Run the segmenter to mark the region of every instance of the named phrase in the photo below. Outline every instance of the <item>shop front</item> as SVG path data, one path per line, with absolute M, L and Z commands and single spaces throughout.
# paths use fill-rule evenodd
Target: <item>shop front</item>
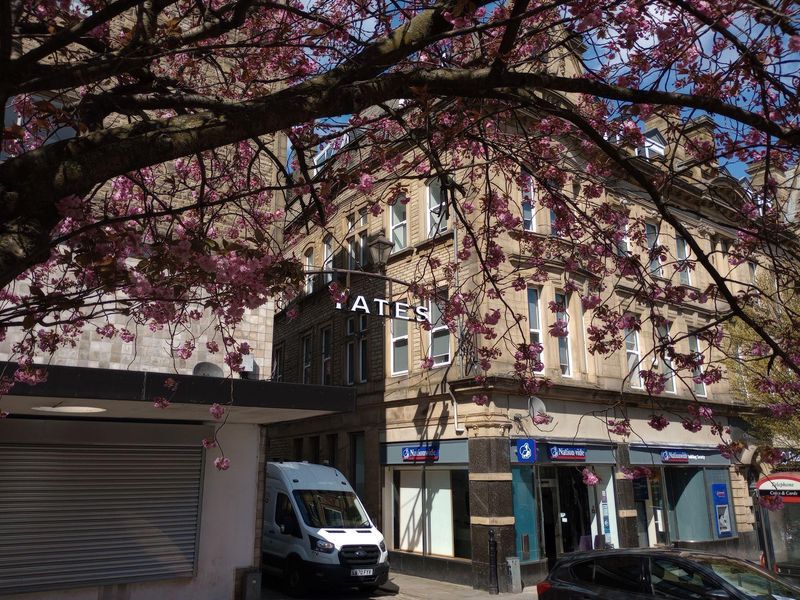
M 713 548 L 715 543 L 736 538 L 737 534 L 730 480 L 729 460 L 723 457 L 716 448 L 685 448 L 641 446 L 632 445 L 630 449 L 631 465 L 649 468 L 651 475 L 633 480 L 639 547 L 648 547 L 670 545 L 687 545 Z
M 471 546 L 469 491 L 468 450 L 466 440 L 432 441 L 388 443 L 381 446 L 381 461 L 384 467 L 384 531 L 390 548 L 395 551 L 392 560 L 414 565 L 414 572 L 424 571 L 440 559 L 462 559 L 467 568 L 472 555 Z
M 551 564 L 562 554 L 595 548 L 619 548 L 616 514 L 613 469 L 615 458 L 612 445 L 564 443 L 523 439 L 511 439 L 511 452 L 514 512 L 517 542 L 517 553 L 522 563 L 546 559 Z M 596 476 L 598 480 L 595 485 L 587 485 L 584 479 L 587 474 Z
M 800 473 L 776 473 L 761 479 L 756 483 L 756 493 L 764 504 L 773 506 L 774 510 L 760 509 L 759 517 L 764 534 L 765 556 L 768 567 L 785 576 L 800 578 Z

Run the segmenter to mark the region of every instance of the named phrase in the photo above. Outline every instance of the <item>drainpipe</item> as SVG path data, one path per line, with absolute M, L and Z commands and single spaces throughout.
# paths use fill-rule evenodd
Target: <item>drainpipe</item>
M 448 392 L 452 400 L 454 411 L 454 423 L 455 431 L 457 435 L 461 435 L 465 433 L 465 428 L 459 424 L 457 402 L 457 400 L 453 392 L 450 384 L 448 382 Z

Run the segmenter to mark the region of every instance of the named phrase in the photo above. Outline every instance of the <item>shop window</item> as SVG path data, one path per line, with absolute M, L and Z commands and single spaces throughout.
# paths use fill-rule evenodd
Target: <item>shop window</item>
M 323 385 L 330 385 L 332 382 L 332 331 L 329 326 L 321 331 L 321 378 L 320 380 Z
M 677 234 L 676 238 L 677 260 L 680 277 L 680 283 L 683 285 L 691 285 L 691 272 L 689 268 L 689 261 L 690 249 L 686 240 L 686 239 Z
M 390 324 L 392 349 L 391 371 L 392 375 L 396 375 L 403 374 L 408 372 L 408 348 L 409 344 L 408 331 L 408 321 L 404 319 L 392 319 Z
M 635 329 L 629 328 L 624 329 L 625 338 L 626 358 L 630 384 L 634 388 L 642 388 L 640 373 L 640 363 L 641 359 L 639 345 L 638 333 Z
M 647 243 L 647 248 L 651 255 L 649 262 L 649 270 L 652 276 L 662 276 L 661 260 L 659 255 L 654 255 L 653 253 L 655 249 L 659 244 L 659 231 L 657 225 L 648 222 L 645 226 L 646 239 Z
M 312 383 L 312 335 L 308 335 L 302 338 L 302 364 L 303 368 L 302 375 L 302 383 Z
M 528 288 L 528 310 L 530 341 L 532 343 L 542 343 L 541 318 L 539 303 L 540 295 L 538 288 Z M 543 363 L 542 356 L 540 353 L 536 358 L 538 362 Z
M 402 202 L 399 199 L 392 205 L 390 214 L 391 238 L 394 244 L 392 251 L 395 252 L 407 248 L 407 205 Z
M 669 523 L 672 541 L 682 540 L 691 541 L 710 541 L 712 537 L 709 509 L 700 511 L 699 508 L 709 506 L 703 469 L 688 467 L 664 468 L 668 502 Z
M 521 561 L 539 560 L 538 523 L 539 513 L 534 483 L 533 472 L 530 466 L 512 466 L 512 499 L 514 510 L 517 555 Z
M 438 178 L 430 181 L 426 186 L 427 206 L 427 210 L 426 214 L 428 237 L 432 238 L 448 229 L 448 210 L 444 191 L 441 186 L 441 182 Z
M 594 581 L 595 585 L 607 587 L 620 591 L 634 592 L 634 593 L 643 591 L 643 584 L 642 559 L 636 556 L 614 556 L 595 560 L 594 575 Z
M 558 338 L 559 360 L 561 374 L 567 377 L 571 375 L 570 353 L 569 340 L 569 334 Z M 568 322 L 568 314 L 567 310 L 568 304 L 568 300 L 566 295 L 562 293 L 555 293 L 555 302 L 558 308 L 555 315 L 557 322 L 567 324 Z
M 693 369 L 693 379 L 697 379 L 697 381 L 693 381 L 693 391 L 698 396 L 706 396 L 706 388 L 704 382 L 698 379 L 703 375 L 702 366 L 698 366 Z M 688 336 L 689 350 L 695 357 L 702 356 L 702 353 L 700 352 L 699 339 L 697 335 L 692 333 Z
M 522 176 L 523 181 L 522 185 L 521 194 L 522 202 L 521 202 L 523 226 L 524 231 L 534 231 L 535 226 L 534 219 L 534 179 L 532 175 L 524 170 Z
M 394 543 L 396 549 L 424 554 L 451 557 L 471 558 L 469 515 L 468 472 L 464 470 L 426 469 L 395 470 L 393 482 L 394 497 Z
M 434 367 L 449 364 L 450 360 L 450 330 L 445 322 L 443 314 L 448 296 L 447 290 L 439 290 L 437 293 L 437 298 L 430 303 L 430 311 L 432 326 L 429 335 L 429 355 L 433 360 Z

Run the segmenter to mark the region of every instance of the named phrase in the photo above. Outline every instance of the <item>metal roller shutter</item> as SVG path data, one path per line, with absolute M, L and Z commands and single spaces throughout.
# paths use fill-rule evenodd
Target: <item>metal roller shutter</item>
M 189 576 L 195 572 L 202 482 L 203 452 L 201 447 L 147 446 L 0 444 L 0 596 L 7 593 Z

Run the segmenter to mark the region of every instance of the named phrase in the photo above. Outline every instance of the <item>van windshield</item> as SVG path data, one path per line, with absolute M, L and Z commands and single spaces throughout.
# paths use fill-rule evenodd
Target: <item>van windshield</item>
M 317 490 L 297 490 L 293 492 L 304 521 L 307 525 L 317 528 L 347 528 L 370 527 L 370 522 L 353 492 Z

